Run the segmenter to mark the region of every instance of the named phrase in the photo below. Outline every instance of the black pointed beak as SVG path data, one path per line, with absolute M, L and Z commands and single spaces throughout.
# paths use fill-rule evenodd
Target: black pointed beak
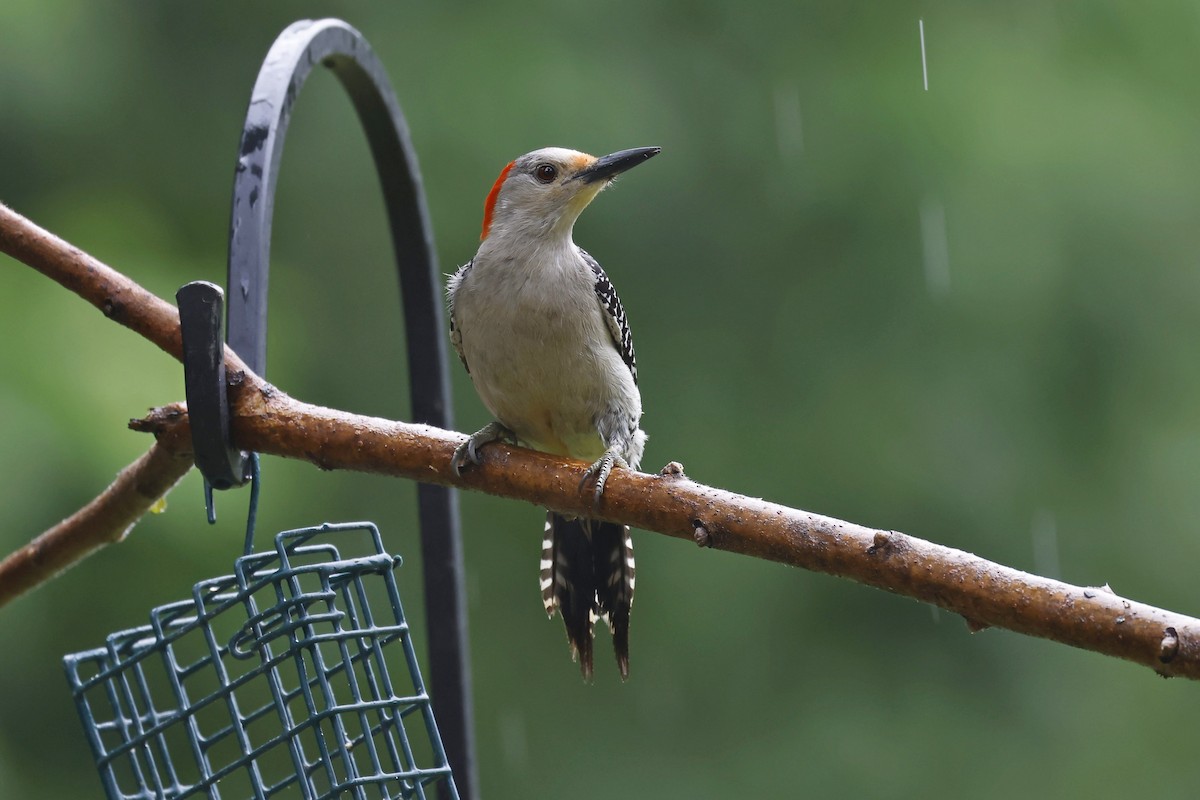
M 661 147 L 642 147 L 619 151 L 599 158 L 589 166 L 574 175 L 572 179 L 579 179 L 587 183 L 611 179 L 654 156 L 661 152 Z

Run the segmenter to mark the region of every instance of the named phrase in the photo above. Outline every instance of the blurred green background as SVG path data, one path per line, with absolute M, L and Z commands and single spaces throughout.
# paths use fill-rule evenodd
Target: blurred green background
M 1194 4 L 612 2 L 198 5 L 7 0 L 0 29 L 0 199 L 168 299 L 188 279 L 223 280 L 229 200 L 240 125 L 258 65 L 278 31 L 301 16 L 342 16 L 363 31 L 389 70 L 417 146 L 444 272 L 474 255 L 484 194 L 511 157 L 550 143 L 599 153 L 658 144 L 665 152 L 594 203 L 575 230 L 618 285 L 635 331 L 649 440 L 644 469 L 679 459 L 694 479 L 865 524 L 893 528 L 1078 584 L 1110 583 L 1121 595 L 1196 614 L 1200 505 L 1200 81 L 1200 12 Z M 969 636 L 961 619 L 879 591 L 646 533 L 637 535 L 639 578 L 631 681 L 621 686 L 602 634 L 596 684 L 584 686 L 569 659 L 560 622 L 543 617 L 536 581 L 542 513 L 527 504 L 462 494 L 481 781 L 487 798 L 886 796 L 1187 796 L 1200 780 L 1196 751 L 1197 687 L 1122 662 L 995 630 Z M 316 74 L 306 87 L 288 139 L 275 219 L 269 378 L 302 400 L 395 418 L 407 414 L 398 306 L 379 192 L 360 128 L 332 75 Z M 87 501 L 150 443 L 124 422 L 184 395 L 179 364 L 30 269 L 0 256 L 4 327 L 0 350 L 0 545 L 8 552 Z M 227 573 L 239 548 L 246 493 L 220 496 L 218 527 L 204 524 L 201 483 L 194 473 L 127 540 L 0 612 L 0 797 L 97 798 L 101 791 L 59 666 L 62 653 L 93 647 L 207 576 Z M 260 532 L 332 520 L 373 518 L 408 561 L 401 573 L 410 617 L 423 619 L 411 484 L 266 459 Z M 455 363 L 458 428 L 474 431 L 488 416 Z M 929 91 L 923 89 L 918 19 L 925 18 Z

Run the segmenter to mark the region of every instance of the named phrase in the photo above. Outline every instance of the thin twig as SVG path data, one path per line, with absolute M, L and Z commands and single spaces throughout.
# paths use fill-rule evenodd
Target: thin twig
M 891 531 L 872 529 L 694 483 L 673 463 L 657 476 L 617 469 L 608 484 L 597 516 L 718 548 L 840 576 L 939 606 L 964 617 L 975 631 L 992 625 L 1141 663 L 1164 675 L 1200 679 L 1200 620 L 1121 598 L 1106 589 L 1078 587 L 1015 570 L 964 552 Z M 226 348 L 230 379 L 233 441 L 243 449 L 307 460 L 324 469 L 353 469 L 478 490 L 529 502 L 568 514 L 590 514 L 590 499 L 577 490 L 587 464 L 497 443 L 484 449 L 484 463 L 458 477 L 450 465 L 451 455 L 464 436 L 444 430 L 317 407 L 292 399 L 251 372 Z M 35 266 L 100 307 L 112 296 L 126 297 L 119 320 L 178 357 L 178 332 L 165 321 L 153 324 L 141 318 L 143 289 L 0 205 L 0 249 L 22 259 L 37 258 Z M 133 424 L 137 429 L 182 435 L 187 419 L 175 405 Z M 164 303 L 156 298 L 148 304 L 156 315 Z
M 158 440 L 148 451 L 119 473 L 113 482 L 98 496 L 85 506 L 0 562 L 0 608 L 35 587 L 49 580 L 106 545 L 121 541 L 137 521 L 169 492 L 189 470 L 193 463 L 189 436 L 186 427 L 181 430 L 163 430 Z

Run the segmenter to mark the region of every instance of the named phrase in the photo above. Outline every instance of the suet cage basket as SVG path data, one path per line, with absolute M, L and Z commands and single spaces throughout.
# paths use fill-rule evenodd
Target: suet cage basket
M 110 634 L 103 647 L 64 657 L 66 671 L 108 798 L 159 798 L 417 798 L 458 796 L 422 679 L 395 576 L 401 559 L 386 552 L 378 529 L 372 523 L 348 523 L 285 531 L 274 536 L 274 551 L 238 557 L 232 574 L 196 583 L 190 599 L 154 608 L 148 625 Z

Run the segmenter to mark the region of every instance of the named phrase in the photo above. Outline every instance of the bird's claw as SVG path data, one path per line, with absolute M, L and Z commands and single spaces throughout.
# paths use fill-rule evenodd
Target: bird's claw
M 602 496 L 609 476 L 614 466 L 619 466 L 623 468 L 629 468 L 626 460 L 613 449 L 610 449 L 599 459 L 587 468 L 579 484 L 579 491 L 583 492 L 589 481 L 594 481 L 592 509 L 593 513 L 598 512 Z
M 477 453 L 471 445 L 471 439 L 467 441 L 457 447 L 452 457 L 451 463 L 456 475 L 461 476 L 463 467 L 469 462 L 476 464 L 480 463 L 477 457 Z
M 512 437 L 511 431 L 498 422 L 492 422 L 472 435 L 457 447 L 452 457 L 451 464 L 457 475 L 461 476 L 463 467 L 468 463 L 478 465 L 482 463 L 478 451 L 481 446 L 503 439 Z

